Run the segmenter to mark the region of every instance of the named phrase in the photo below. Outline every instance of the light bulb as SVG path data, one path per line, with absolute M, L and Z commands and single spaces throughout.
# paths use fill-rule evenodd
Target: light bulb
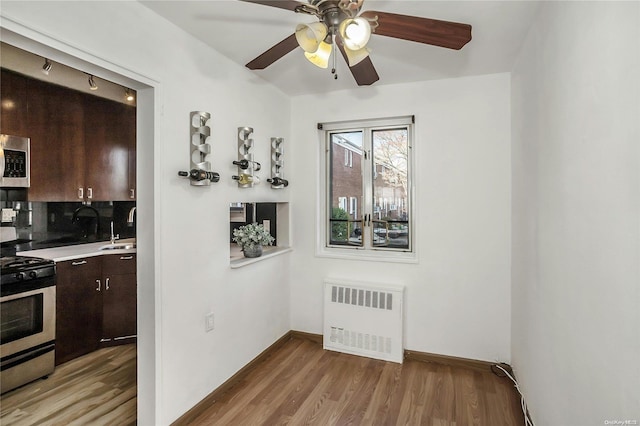
M 127 88 L 126 90 L 125 88 L 125 97 L 128 102 L 133 102 L 135 98 L 132 91 L 131 90 Z
M 358 50 L 364 48 L 369 40 L 371 32 L 371 28 L 369 22 L 365 19 L 360 17 L 355 19 L 346 19 L 340 24 L 339 31 L 344 41 L 346 47 L 352 50 Z

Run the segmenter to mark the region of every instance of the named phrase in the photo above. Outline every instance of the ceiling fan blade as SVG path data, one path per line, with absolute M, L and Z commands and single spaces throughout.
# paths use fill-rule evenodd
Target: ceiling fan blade
M 433 45 L 458 50 L 471 40 L 471 25 L 454 22 L 444 21 L 418 17 L 377 11 L 365 11 L 360 15 L 366 18 L 373 19 L 377 16 L 379 26 L 372 31 L 375 34 Z
M 363 86 L 370 85 L 379 80 L 379 76 L 372 62 L 369 57 L 367 57 L 357 64 L 350 68 L 351 73 L 359 86 Z M 344 59 L 348 65 L 348 58 L 344 49 L 342 40 L 340 36 L 336 35 L 337 42 L 336 44 L 341 52 Z
M 263 69 L 267 67 L 299 46 L 294 33 L 286 38 L 263 53 L 245 65 L 246 67 L 252 70 Z
M 306 5 L 306 3 L 302 3 L 298 1 L 294 0 L 239 0 L 241 1 L 258 4 L 280 8 L 289 10 L 294 11 L 296 7 Z

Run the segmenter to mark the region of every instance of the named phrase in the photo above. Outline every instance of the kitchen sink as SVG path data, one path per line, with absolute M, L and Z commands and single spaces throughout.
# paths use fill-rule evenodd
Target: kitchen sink
M 113 244 L 108 244 L 100 247 L 100 250 L 120 250 L 135 249 L 136 247 L 136 243 L 117 243 Z

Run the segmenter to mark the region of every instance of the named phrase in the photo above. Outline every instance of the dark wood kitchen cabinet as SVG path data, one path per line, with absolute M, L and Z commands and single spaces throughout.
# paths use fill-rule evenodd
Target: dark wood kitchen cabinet
M 129 343 L 135 340 L 137 329 L 136 321 L 137 317 L 137 291 L 136 268 L 136 254 L 124 254 L 122 255 L 109 255 L 103 257 L 102 273 L 105 284 L 105 289 L 103 293 L 102 324 L 102 335 L 101 344 L 106 345 Z
M 130 184 L 130 152 L 131 143 L 135 144 L 135 108 L 124 104 L 93 96 L 85 96 L 84 103 L 84 135 L 85 139 L 84 150 L 84 165 L 85 169 L 84 184 L 87 198 L 99 201 L 123 201 L 135 199 L 135 192 L 131 192 L 135 187 Z M 135 157 L 133 164 L 135 169 Z
M 114 254 L 57 262 L 56 307 L 56 366 L 105 346 L 132 343 L 136 340 L 137 302 L 136 254 Z
M 28 191 L 29 201 L 120 201 L 135 200 L 136 134 L 136 108 L 131 106 L 32 78 L 3 69 L 1 77 L 2 105 L 0 120 L 0 132 L 31 138 L 31 186 Z
M 27 115 L 27 80 L 20 75 L 2 68 L 0 76 L 0 96 L 1 100 L 0 119 L 0 133 L 24 137 L 29 137 L 29 133 L 26 121 Z
M 33 79 L 28 79 L 28 99 L 29 111 L 27 119 L 31 141 L 31 186 L 28 193 L 29 201 L 78 201 L 79 189 L 84 185 L 84 113 L 82 93 Z
M 57 263 L 56 302 L 56 366 L 98 349 L 101 336 L 102 324 L 102 311 L 103 301 L 102 292 L 101 257 L 90 257 Z

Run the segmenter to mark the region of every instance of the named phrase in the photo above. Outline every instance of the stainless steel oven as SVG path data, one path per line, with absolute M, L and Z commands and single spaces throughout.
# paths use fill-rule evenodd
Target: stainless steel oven
M 0 134 L 0 187 L 30 187 L 30 139 L 26 138 L 2 134 Z
M 55 262 L 44 259 L 19 256 L 1 258 L 0 308 L 0 392 L 3 393 L 36 379 L 47 376 L 54 371 L 55 359 L 55 319 L 56 293 Z

